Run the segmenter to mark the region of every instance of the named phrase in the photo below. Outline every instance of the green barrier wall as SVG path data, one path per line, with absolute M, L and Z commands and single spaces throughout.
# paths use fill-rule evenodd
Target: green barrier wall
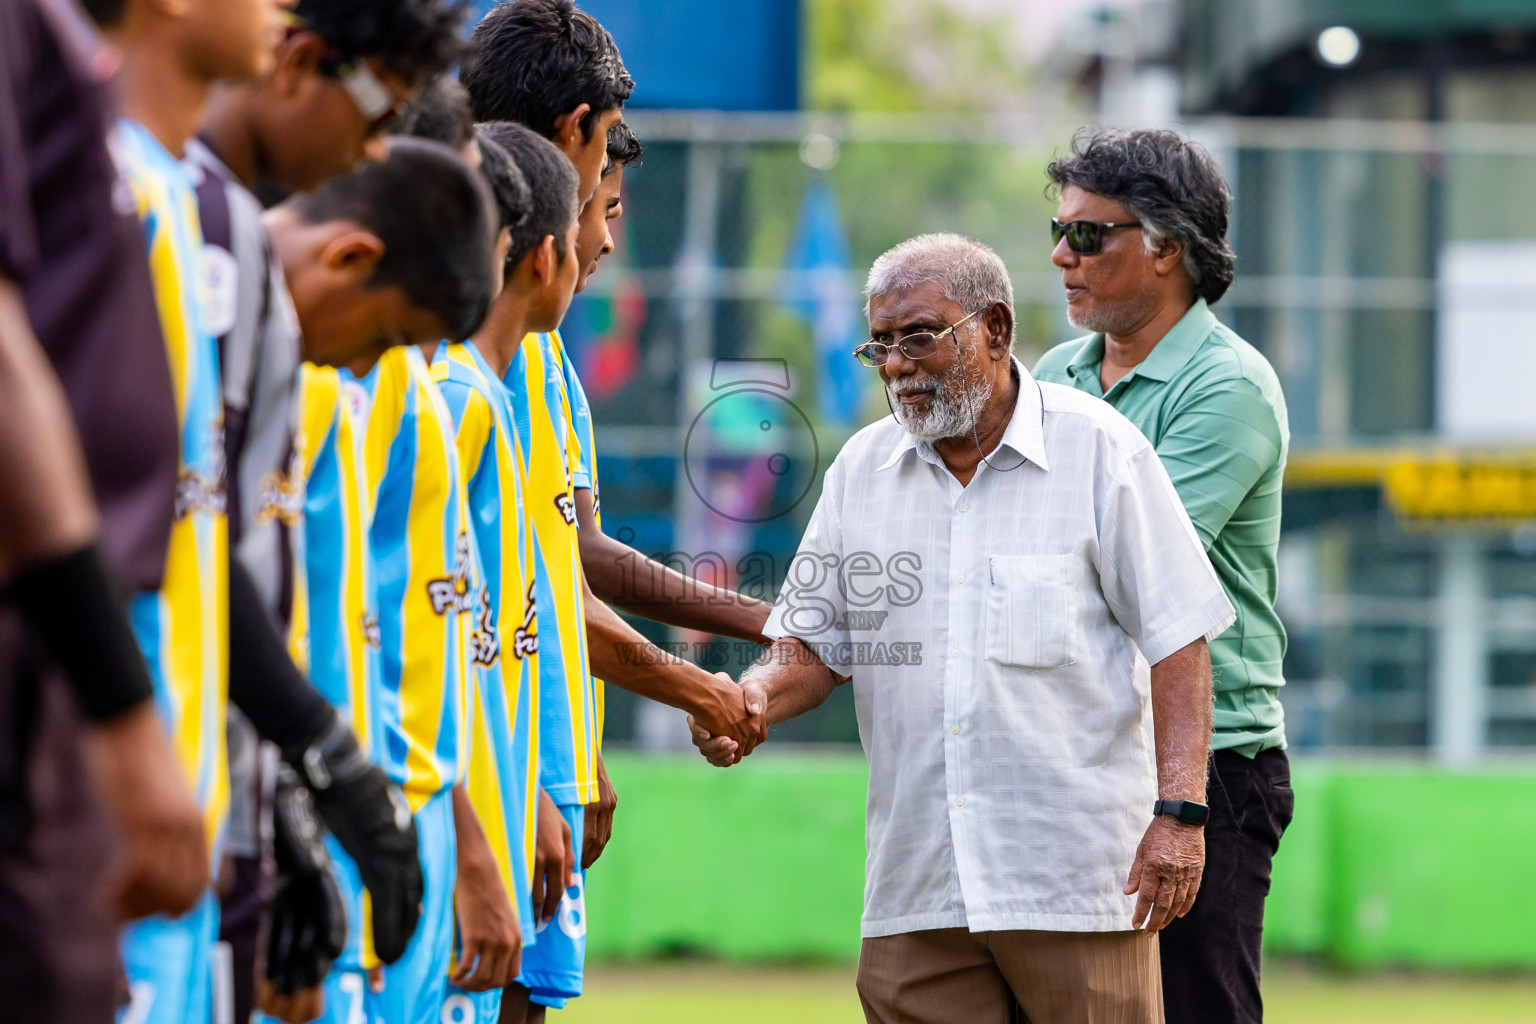
M 791 958 L 854 959 L 857 955 L 864 858 L 863 807 L 868 770 L 858 754 L 814 754 L 765 750 L 734 769 L 714 770 L 695 758 L 648 758 L 614 752 L 607 762 L 620 799 L 613 842 L 588 879 L 589 949 L 594 957 L 638 957 L 678 951 L 701 951 L 729 959 Z M 1266 928 L 1266 942 L 1276 952 L 1321 955 L 1350 966 L 1392 963 L 1463 967 L 1536 966 L 1536 771 L 1526 768 L 1456 772 L 1415 764 L 1299 763 L 1294 768 L 1298 812 L 1277 860 Z

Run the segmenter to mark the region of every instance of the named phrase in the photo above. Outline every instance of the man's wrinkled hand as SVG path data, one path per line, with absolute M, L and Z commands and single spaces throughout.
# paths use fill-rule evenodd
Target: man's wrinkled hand
M 1167 815 L 1156 815 L 1137 849 L 1124 894 L 1140 893 L 1133 915 L 1133 926 L 1153 932 L 1159 931 L 1192 909 L 1201 881 L 1205 858 L 1204 828 L 1183 823 Z
M 203 816 L 152 702 L 147 701 L 109 721 L 90 726 L 84 735 L 87 759 L 96 790 L 120 840 L 105 886 L 108 906 L 124 921 L 159 913 L 175 917 L 191 909 L 210 884 L 210 864 Z
M 741 699 L 748 716 L 748 730 L 745 741 L 741 742 L 731 736 L 716 734 L 693 716 L 689 716 L 688 723 L 692 740 L 706 760 L 717 767 L 728 767 L 737 763 L 767 739 L 769 725 L 767 692 L 761 682 L 749 680 L 740 685 Z
M 552 920 L 557 914 L 561 900 L 566 890 L 572 883 L 575 867 L 573 839 L 570 827 L 546 790 L 540 789 L 535 850 L 535 861 L 532 873 L 532 902 L 537 919 L 541 924 Z
M 599 755 L 597 764 L 598 800 L 594 803 L 586 806 L 584 816 L 584 834 L 581 867 L 586 870 L 599 858 L 611 837 L 617 801 L 616 792 L 609 778 L 603 758 Z

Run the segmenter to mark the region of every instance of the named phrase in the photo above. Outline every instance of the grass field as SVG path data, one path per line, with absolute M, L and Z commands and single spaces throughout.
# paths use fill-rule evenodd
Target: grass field
M 588 994 L 549 1019 L 556 1024 L 854 1024 L 862 1021 L 851 969 L 718 966 L 666 963 L 651 965 L 597 966 L 588 970 Z M 1284 965 L 1269 968 L 1265 978 L 1266 1022 L 1276 1024 L 1523 1024 L 1536 1020 L 1536 976 L 1501 977 L 1403 974 L 1342 975 Z

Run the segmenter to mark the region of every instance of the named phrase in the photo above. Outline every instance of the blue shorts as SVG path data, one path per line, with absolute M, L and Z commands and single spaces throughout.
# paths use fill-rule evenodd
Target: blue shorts
M 517 982 L 531 990 L 531 1002 L 558 1009 L 582 993 L 587 927 L 584 902 L 585 872 L 578 868 L 574 875 L 573 884 L 564 894 L 555 918 L 537 927 L 535 945 L 524 953 L 522 971 Z M 560 806 L 560 811 L 571 827 L 577 865 L 581 862 L 584 833 L 584 808 L 580 805 Z
M 117 1013 L 118 1024 L 212 1024 L 214 999 L 213 960 L 219 932 L 219 903 L 211 889 L 191 911 L 179 918 L 151 917 L 126 926 L 121 933 L 120 948 L 131 1001 Z
M 498 989 L 484 992 L 467 992 L 449 984 L 440 1016 L 440 1024 L 495 1024 L 499 1021 L 503 990 Z
M 354 862 L 328 837 L 349 918 L 348 950 L 325 981 L 325 1012 L 320 1019 L 331 1024 L 354 1024 L 361 1019 L 372 1024 L 438 1024 L 442 1018 L 453 939 L 453 890 L 456 873 L 456 840 L 450 792 L 446 790 L 431 798 L 415 815 L 424 883 L 423 911 L 416 931 L 400 960 L 384 968 L 384 991 L 370 992 L 360 958 L 362 889 Z

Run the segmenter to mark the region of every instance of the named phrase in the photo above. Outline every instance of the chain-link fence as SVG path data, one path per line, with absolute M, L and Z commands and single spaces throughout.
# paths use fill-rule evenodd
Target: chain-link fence
M 1411 452 L 1465 442 L 1506 454 L 1536 449 L 1536 405 L 1522 393 L 1536 362 L 1536 127 L 1369 121 L 1207 120 L 1181 126 L 1214 151 L 1233 184 L 1238 281 L 1215 311 L 1269 356 L 1284 382 L 1293 437 L 1280 601 L 1292 638 L 1286 700 L 1293 742 L 1304 747 L 1380 746 L 1466 750 L 1536 743 L 1536 528 L 1519 515 L 1419 528 L 1384 501 L 1380 466 L 1359 468 L 1361 445 Z M 853 430 L 887 413 L 876 378 L 848 353 L 863 336 L 861 276 L 880 251 L 921 231 L 962 231 L 993 246 L 1012 271 L 1017 299 L 1020 356 L 1028 366 L 1045 348 L 1073 337 L 1050 256 L 1045 164 L 1068 146 L 1079 123 L 1046 117 L 734 115 L 633 112 L 630 119 L 646 146 L 644 166 L 627 171 L 619 245 L 573 308 L 564 331 L 594 406 L 604 527 L 637 547 L 770 599 L 776 591 L 832 456 Z M 788 739 L 856 740 L 847 693 L 832 708 L 783 729 Z M 664 744 L 662 729 L 615 692 L 609 736 Z M 740 668 L 747 651 L 700 647 L 695 653 Z

